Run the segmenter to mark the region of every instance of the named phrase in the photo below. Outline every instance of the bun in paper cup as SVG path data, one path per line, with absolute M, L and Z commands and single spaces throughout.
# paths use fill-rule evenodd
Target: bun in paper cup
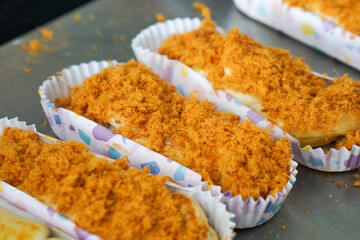
M 43 221 L 48 225 L 61 230 L 73 237 L 80 240 L 90 240 L 103 239 L 95 235 L 90 234 L 76 226 L 73 222 L 69 220 L 49 207 L 38 201 L 34 198 L 2 181 L 0 183 L 1 188 L 0 197 L 14 206 L 22 210 L 27 212 Z M 208 217 L 208 222 L 216 231 L 219 238 L 224 240 L 231 239 L 236 235 L 233 230 L 235 223 L 231 220 L 234 218 L 234 214 L 228 212 L 225 205 L 220 200 L 221 196 L 212 196 L 210 190 L 202 190 L 200 185 L 195 187 L 183 187 L 168 181 L 166 184 L 169 190 L 174 193 L 181 193 L 190 197 L 198 203 Z M 25 122 L 19 122 L 16 118 L 11 120 L 4 118 L 0 120 L 0 133 L 5 127 L 9 126 L 15 128 L 19 128 L 36 132 L 35 125 L 27 126 Z M 48 136 L 38 133 L 41 140 L 47 143 L 51 143 L 59 141 Z M 64 239 L 72 239 L 74 238 L 68 237 Z M 57 234 L 56 236 L 65 236 L 63 235 Z M 115 161 L 110 159 L 109 159 L 109 161 Z
M 227 205 L 227 210 L 235 214 L 234 220 L 237 228 L 245 228 L 257 226 L 267 221 L 277 212 L 292 188 L 295 181 L 297 163 L 291 160 L 289 170 L 291 173 L 287 182 L 281 192 L 277 192 L 274 197 L 269 195 L 265 199 L 261 197 L 256 201 L 250 197 L 245 202 L 240 195 L 232 196 L 230 192 L 222 193 L 220 186 L 213 186 L 210 190 L 205 181 L 201 181 L 201 176 L 193 171 L 157 153 L 152 151 L 137 143 L 118 134 L 115 134 L 108 129 L 92 121 L 63 108 L 58 108 L 54 103 L 55 99 L 69 95 L 69 88 L 81 83 L 88 77 L 100 71 L 104 68 L 116 63 L 115 61 L 111 62 L 101 61 L 103 62 L 91 62 L 88 64 L 82 64 L 62 70 L 61 73 L 50 77 L 40 86 L 39 91 L 41 98 L 41 103 L 47 116 L 50 125 L 58 137 L 64 140 L 75 140 L 86 143 L 93 152 L 111 157 L 115 159 L 127 154 L 131 166 L 142 168 L 148 165 L 152 174 L 156 174 L 169 176 L 179 184 L 185 187 L 200 186 L 203 191 L 211 191 L 211 195 L 219 198 Z M 170 66 L 166 65 L 168 70 L 159 76 L 176 86 L 180 92 L 185 91 L 189 91 L 187 87 L 182 88 L 177 85 L 175 80 L 179 74 L 193 74 L 195 73 L 186 67 L 175 68 L 176 62 Z M 160 60 L 164 60 L 164 56 L 153 56 Z M 209 216 L 214 214 L 210 208 Z M 159 64 L 158 67 L 160 70 L 163 66 Z M 275 131 L 277 128 L 271 128 Z
M 227 93 L 220 90 L 215 91 L 209 81 L 198 73 L 184 64 L 176 60 L 170 60 L 167 56 L 158 54 L 157 51 L 165 39 L 175 33 L 183 33 L 198 29 L 201 23 L 200 19 L 196 18 L 192 19 L 188 18 L 176 19 L 154 24 L 143 30 L 132 40 L 132 48 L 137 59 L 149 67 L 160 76 L 176 86 L 179 91 L 185 96 L 189 96 L 193 91 L 197 91 L 202 99 L 206 99 L 216 104 L 218 111 L 232 112 L 240 116 L 243 121 L 250 118 L 250 121 L 261 128 L 268 128 L 275 139 L 286 136 L 290 139 L 292 147 L 292 152 L 296 161 L 307 167 L 321 171 L 339 172 L 351 170 L 360 167 L 359 146 L 353 146 L 352 152 L 342 147 L 340 150 L 330 149 L 328 153 L 324 153 L 322 148 L 313 149 L 309 146 L 301 148 L 298 140 L 286 133 L 274 124 Z
M 27 213 L 42 221 L 52 229 L 53 236 L 60 237 L 66 240 L 78 239 L 81 240 L 102 240 L 101 238 L 86 231 L 76 226 L 75 223 L 41 202 L 24 192 L 19 190 L 3 181 L 0 181 L 0 198 L 1 198 L 18 209 Z M 0 121 L 0 134 L 5 127 L 19 128 L 25 130 L 36 132 L 36 129 L 34 125 L 28 125 L 24 122 L 20 121 L 16 118 L 11 119 L 3 118 Z M 47 143 L 57 142 L 57 140 L 46 135 L 38 133 L 41 140 Z M 59 229 L 69 236 L 66 236 L 58 231 Z
M 360 56 L 359 52 L 360 46 L 360 37 L 325 19 L 315 14 L 296 7 L 290 7 L 281 0 L 253 0 L 249 1 L 239 0 L 234 0 L 235 6 L 241 11 L 250 17 L 279 31 L 280 31 L 316 49 L 321 51 L 358 70 L 360 70 Z

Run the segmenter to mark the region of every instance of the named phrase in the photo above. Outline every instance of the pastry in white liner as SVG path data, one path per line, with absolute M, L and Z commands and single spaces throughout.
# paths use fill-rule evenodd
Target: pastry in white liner
M 360 55 L 357 53 L 360 46 L 360 35 L 355 33 L 359 31 L 355 26 L 359 27 L 359 20 L 357 12 L 358 4 L 356 0 L 345 1 L 340 1 L 340 6 L 330 15 L 323 15 L 316 10 L 304 9 L 303 7 L 289 6 L 287 2 L 283 0 L 254 0 L 250 1 L 234 0 L 235 6 L 242 12 L 251 18 L 271 27 L 295 39 L 340 61 L 360 71 Z M 354 24 L 354 30 L 352 27 L 348 28 L 343 24 L 336 20 L 340 15 L 351 24 Z M 325 2 L 325 8 L 333 8 L 339 1 L 329 1 Z M 355 7 L 352 7 L 346 6 L 350 1 L 352 1 Z M 305 2 L 310 5 L 319 1 L 305 1 Z M 301 5 L 304 1 L 295 1 Z M 341 6 L 345 2 L 345 7 Z M 348 10 L 342 11 L 347 8 Z
M 250 196 L 256 200 L 260 197 L 273 196 L 283 188 L 289 179 L 290 153 L 289 139 L 283 138 L 275 140 L 266 130 L 262 130 L 249 122 L 240 123 L 237 115 L 215 111 L 214 105 L 207 101 L 201 101 L 196 97 L 185 98 L 175 88 L 155 74 L 149 68 L 132 60 L 127 63 L 105 69 L 101 72 L 85 80 L 83 84 L 72 88 L 70 96 L 56 100 L 57 105 L 75 112 L 105 126 L 110 124 L 115 132 L 142 144 L 148 148 L 176 161 L 202 175 L 203 179 L 211 184 L 220 185 L 223 192 L 230 191 L 234 196 L 241 195 L 245 201 Z
M 172 236 L 182 238 L 218 239 L 217 234 L 207 223 L 207 218 L 198 204 L 185 194 L 179 193 L 172 194 L 164 184 L 169 178 L 158 176 L 149 175 L 147 170 L 141 171 L 129 167 L 128 163 L 123 160 L 109 162 L 107 159 L 97 157 L 86 151 L 86 146 L 76 142 L 60 142 L 53 144 L 47 144 L 41 141 L 36 133 L 15 128 L 5 128 L 0 138 L 0 179 L 23 190 L 77 222 L 82 227 L 107 239 L 131 238 L 148 239 Z M 172 222 L 170 230 L 166 228 L 168 220 Z
M 60 74 L 49 77 L 39 89 L 42 105 L 50 122 L 50 125 L 56 134 L 63 139 L 70 139 L 86 142 L 93 151 L 106 155 L 110 153 L 113 158 L 124 154 L 128 155 L 132 166 L 140 167 L 150 165 L 154 173 L 170 176 L 184 186 L 195 186 L 200 187 L 215 196 L 221 198 L 221 201 L 226 203 L 228 210 L 236 214 L 234 220 L 239 228 L 253 227 L 261 224 L 268 220 L 276 213 L 288 194 L 296 180 L 295 177 L 297 173 L 296 168 L 297 164 L 291 160 L 290 172 L 290 179 L 281 191 L 275 193 L 275 196 L 269 195 L 264 198 L 260 197 L 256 201 L 250 196 L 245 202 L 241 195 L 234 196 L 229 192 L 223 193 L 223 189 L 218 186 L 214 186 L 210 189 L 205 182 L 200 181 L 201 176 L 169 159 L 146 148 L 118 134 L 114 134 L 97 124 L 66 109 L 58 107 L 52 103 L 58 98 L 68 97 L 70 88 L 82 83 L 88 77 L 92 76 L 105 68 L 116 64 L 116 61 L 108 62 L 104 61 L 100 62 L 93 62 L 86 64 L 85 63 L 62 70 Z M 226 221 L 212 221 L 212 224 L 224 240 L 229 236 L 223 227 L 228 225 Z M 207 208 L 208 205 L 202 205 L 205 209 L 207 215 L 214 216 L 213 214 L 219 212 L 212 207 Z M 139 156 L 152 156 L 153 162 L 142 162 Z M 177 75 L 171 75 L 175 80 Z M 114 150 L 119 151 L 114 156 Z M 100 134 L 100 128 L 104 135 Z
M 347 30 L 357 35 L 360 35 L 360 20 L 358 16 L 360 12 L 360 2 L 356 0 L 314 0 L 310 1 L 304 0 L 284 0 L 282 1 L 292 7 L 298 7 L 316 14 L 320 17 L 332 23 L 342 27 Z
M 276 124 L 298 140 L 303 148 L 308 145 L 315 147 L 325 145 L 351 132 L 360 128 L 360 83 L 353 80 L 345 75 L 340 78 L 335 78 L 332 84 L 328 86 L 323 78 L 313 75 L 309 66 L 305 64 L 303 58 L 293 58 L 287 50 L 264 46 L 247 35 L 241 34 L 238 29 L 234 28 L 226 35 L 218 33 L 215 22 L 211 20 L 209 12 L 205 12 L 205 18 L 198 29 L 180 34 L 173 34 L 164 41 L 158 50 L 159 53 L 186 64 L 207 77 L 212 84 L 215 90 L 220 89 L 252 108 L 257 112 Z

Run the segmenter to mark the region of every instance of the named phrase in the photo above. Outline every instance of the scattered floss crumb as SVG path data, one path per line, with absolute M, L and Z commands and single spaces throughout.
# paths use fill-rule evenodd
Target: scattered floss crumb
M 353 187 L 360 187 L 360 181 L 356 181 L 353 183 Z
M 156 13 L 156 20 L 159 22 L 163 22 L 167 19 L 166 18 L 162 13 L 158 13 L 157 15 Z
M 32 55 L 37 56 L 39 50 L 40 51 L 42 49 L 42 45 L 38 39 L 32 39 L 34 40 L 30 40 L 28 44 L 24 43 L 23 45 L 22 43 L 22 48 L 26 51 L 30 53 Z
M 120 38 L 121 41 L 124 41 L 125 39 L 125 35 L 121 35 Z
M 78 13 L 74 15 L 74 21 L 80 21 L 81 19 L 81 15 Z
M 193 7 L 196 11 L 200 11 L 200 13 L 203 9 L 207 8 L 206 5 L 200 2 L 195 1 L 194 3 L 193 1 Z
M 285 230 L 286 228 L 285 224 L 284 226 L 283 224 L 281 227 L 282 230 Z
M 23 66 L 23 69 L 25 73 L 30 73 L 34 70 L 31 68 L 29 68 L 25 66 Z
M 53 38 L 53 32 L 51 30 L 44 28 L 40 30 L 43 38 L 45 40 L 43 41 L 52 40 Z
M 91 21 L 93 21 L 95 19 L 95 15 L 94 14 L 90 14 L 89 19 Z

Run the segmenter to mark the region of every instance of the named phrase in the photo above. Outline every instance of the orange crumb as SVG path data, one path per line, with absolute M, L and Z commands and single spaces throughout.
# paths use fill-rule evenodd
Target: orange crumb
M 86 79 L 83 84 L 73 88 L 69 97 L 55 100 L 57 105 L 66 108 L 107 127 L 112 124 L 113 131 L 133 140 L 193 170 L 201 175 L 205 181 L 221 186 L 223 191 L 231 191 L 233 196 L 241 194 L 244 200 L 250 196 L 257 200 L 260 196 L 265 198 L 270 194 L 274 196 L 276 192 L 281 191 L 289 179 L 290 149 L 289 140 L 285 138 L 274 140 L 267 130 L 262 130 L 248 121 L 239 124 L 239 115 L 215 111 L 215 105 L 207 101 L 203 101 L 193 96 L 189 98 L 184 97 L 172 86 L 157 75 L 144 65 L 131 60 L 127 63 L 106 68 L 101 72 Z
M 280 235 L 278 234 L 276 234 L 275 237 L 276 240 L 279 240 L 280 239 Z
M 23 66 L 23 69 L 25 73 L 29 73 L 33 72 L 33 69 L 31 68 L 29 68 L 25 66 Z
M 73 21 L 80 21 L 81 19 L 81 15 L 78 13 L 75 14 L 73 19 L 75 20 Z
M 284 226 L 283 224 L 281 227 L 282 230 L 285 230 L 286 228 L 285 224 Z
M 52 40 L 53 38 L 53 32 L 51 30 L 44 28 L 40 30 L 43 38 L 45 40 L 43 41 Z
M 92 45 L 91 48 L 91 50 L 98 50 L 98 46 L 96 45 Z
M 353 174 L 353 177 L 356 179 L 360 179 L 360 175 L 358 174 Z
M 198 29 L 182 34 L 174 34 L 165 40 L 158 50 L 160 54 L 166 55 L 171 59 L 179 60 L 195 70 L 203 73 L 212 84 L 215 89 L 223 90 L 238 98 L 240 94 L 251 95 L 265 111 L 258 110 L 258 113 L 271 120 L 300 141 L 302 147 L 308 144 L 314 147 L 323 145 L 350 131 L 360 125 L 360 82 L 354 80 L 345 75 L 340 78 L 334 78 L 333 84 L 328 86 L 323 78 L 313 75 L 310 67 L 305 63 L 304 58 L 293 57 L 288 50 L 265 46 L 234 28 L 225 35 L 218 33 L 215 22 L 210 18 L 210 14 L 204 14 L 205 18 Z
M 167 19 L 166 18 L 162 13 L 158 13 L 157 15 L 156 13 L 156 20 L 159 22 L 163 22 Z
M 102 34 L 101 30 L 96 30 L 96 34 L 97 36 L 101 36 Z
M 344 232 L 344 228 L 341 228 L 340 231 L 343 232 Z
M 38 39 L 32 39 L 34 40 L 30 40 L 28 44 L 22 44 L 22 48 L 26 51 L 30 53 L 32 55 L 37 56 L 39 51 L 42 49 L 42 45 Z
M 355 130 L 357 131 L 352 131 L 345 136 L 344 138 L 337 142 L 336 147 L 338 150 L 342 147 L 344 147 L 350 151 L 352 150 L 352 146 L 355 145 L 360 146 L 360 130 Z
M 342 187 L 344 185 L 342 184 L 338 183 L 336 184 L 338 189 Z
M 347 184 L 345 184 L 345 187 L 348 191 L 349 188 Z
M 208 17 L 210 17 L 210 9 L 204 4 L 200 2 L 195 1 L 193 4 L 193 8 L 197 11 L 200 11 L 201 12 L 203 16 Z
M 303 211 L 305 214 L 307 210 L 305 209 L 303 209 Z
M 47 121 L 44 121 L 43 125 L 42 123 L 42 127 L 45 127 L 47 125 Z
M 94 14 L 90 14 L 89 16 L 89 20 L 92 21 L 95 19 L 95 15 Z
M 314 0 L 310 1 L 306 0 L 283 0 L 291 6 L 300 7 L 308 11 L 314 12 L 324 18 L 337 24 L 347 30 L 359 36 L 360 34 L 360 18 L 358 17 L 360 13 L 360 2 L 357 0 L 343 0 L 339 1 L 329 0 Z M 349 38 L 354 38 L 352 34 Z
M 353 183 L 353 187 L 360 187 L 360 181 L 356 181 Z
M 166 239 L 206 239 L 209 228 L 207 222 L 199 218 L 192 204 L 191 199 L 181 194 L 172 194 L 167 188 L 165 184 L 167 177 L 150 175 L 148 167 L 141 171 L 130 167 L 126 157 L 118 160 L 109 162 L 107 159 L 95 157 L 94 153 L 88 153 L 86 145 L 75 141 L 59 142 L 52 144 L 47 144 L 41 141 L 35 132 L 6 127 L 0 137 L 0 180 L 5 182 L 31 195 L 71 219 L 80 227 L 107 240 L 124 239 L 158 239 L 162 237 Z
M 207 8 L 207 6 L 203 3 L 196 1 L 194 2 L 193 3 L 193 8 L 197 11 L 201 12 L 203 9 Z
M 125 39 L 125 35 L 120 35 L 119 39 L 121 40 L 119 41 L 124 41 Z

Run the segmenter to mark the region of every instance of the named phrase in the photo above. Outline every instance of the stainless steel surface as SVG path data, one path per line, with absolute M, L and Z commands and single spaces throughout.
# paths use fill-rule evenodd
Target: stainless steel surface
M 40 32 L 36 30 L 15 39 L 0 47 L 0 118 L 6 116 L 10 118 L 18 116 L 20 120 L 35 124 L 40 132 L 54 136 L 46 120 L 41 108 L 37 91 L 39 86 L 45 78 L 62 69 L 71 65 L 93 60 L 114 59 L 121 61 L 126 61 L 134 57 L 130 47 L 130 41 L 138 32 L 156 21 L 154 16 L 158 13 L 163 13 L 168 19 L 178 17 L 200 17 L 200 14 L 192 9 L 192 0 L 151 1 L 139 0 L 130 1 L 120 0 L 103 0 L 90 3 L 44 26 L 54 31 L 54 39 L 45 43 L 55 48 L 55 53 L 40 52 L 38 56 L 32 56 L 23 50 L 21 45 L 35 38 L 41 39 Z M 357 170 L 344 173 L 325 173 L 312 170 L 299 166 L 297 181 L 292 191 L 277 215 L 273 219 L 259 227 L 243 230 L 237 230 L 237 239 L 360 239 L 360 190 L 352 187 L 352 183 L 356 180 L 353 174 L 360 174 Z M 290 49 L 292 54 L 306 57 L 307 61 L 315 71 L 322 73 L 326 72 L 331 76 L 341 75 L 345 73 L 356 79 L 360 79 L 360 72 L 353 69 L 323 54 L 248 18 L 235 9 L 232 1 L 208 0 L 204 2 L 211 8 L 213 17 L 219 25 L 228 30 L 235 26 L 264 44 Z M 74 21 L 74 13 L 80 13 L 81 21 Z M 24 73 L 23 66 L 34 69 L 31 73 Z M 337 189 L 337 183 L 344 184 L 341 188 Z M 125 40 L 121 40 L 120 35 L 125 35 Z M 286 225 L 286 230 L 280 227 Z

